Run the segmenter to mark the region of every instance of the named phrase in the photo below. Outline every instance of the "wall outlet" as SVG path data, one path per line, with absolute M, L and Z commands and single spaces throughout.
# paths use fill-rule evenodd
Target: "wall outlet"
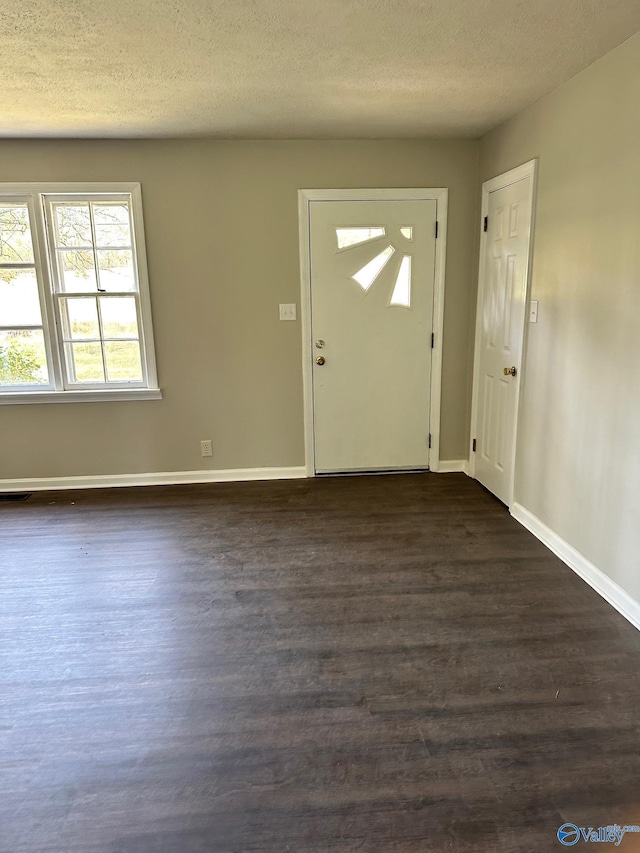
M 202 440 L 200 444 L 201 444 L 201 457 L 212 457 L 212 440 Z

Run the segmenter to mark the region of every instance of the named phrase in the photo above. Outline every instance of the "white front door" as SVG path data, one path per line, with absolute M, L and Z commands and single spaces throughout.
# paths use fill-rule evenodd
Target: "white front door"
M 478 298 L 474 382 L 474 437 L 472 452 L 474 476 L 504 503 L 510 505 L 513 498 L 513 485 L 517 413 L 527 295 L 527 284 L 533 193 L 533 164 L 527 164 L 531 169 L 522 168 L 485 184 L 484 229 L 480 260 L 481 276 Z
M 429 422 L 437 201 L 431 200 L 316 201 L 309 203 L 309 222 L 311 338 L 308 354 L 312 371 L 313 435 L 316 473 L 426 469 L 429 465 Z

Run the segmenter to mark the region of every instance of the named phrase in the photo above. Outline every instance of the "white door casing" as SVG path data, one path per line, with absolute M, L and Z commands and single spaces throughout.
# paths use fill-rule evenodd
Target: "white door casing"
M 308 474 L 357 471 L 437 469 L 438 451 L 446 200 L 446 190 L 302 190 L 300 194 L 300 234 L 302 281 L 303 369 L 305 388 L 306 465 Z M 439 237 L 435 240 L 436 219 Z
M 537 161 L 535 160 L 483 184 L 482 224 L 475 346 L 470 456 L 470 473 L 509 507 L 513 502 L 518 413 L 522 375 L 532 241 L 533 207 Z

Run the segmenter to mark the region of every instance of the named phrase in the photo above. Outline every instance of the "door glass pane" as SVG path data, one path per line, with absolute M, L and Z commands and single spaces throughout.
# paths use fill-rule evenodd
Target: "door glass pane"
M 385 235 L 385 227 L 358 227 L 348 228 L 344 227 L 342 228 L 336 228 L 336 232 L 338 247 L 340 249 L 348 247 L 372 240 Z
M 390 245 L 359 270 L 351 277 L 366 291 L 368 291 L 389 260 L 395 252 L 394 247 Z
M 411 226 L 400 227 L 401 234 L 408 240 L 413 240 L 413 227 Z
M 390 303 L 392 305 L 407 307 L 411 307 L 411 256 L 405 255 L 402 260 L 400 266 L 396 279 L 394 288 Z
M 125 247 L 131 245 L 131 239 L 128 206 L 121 203 L 111 204 L 94 204 L 93 208 L 96 242 L 97 247 L 109 247 L 114 246 Z
M 103 334 L 105 338 L 138 338 L 138 329 L 135 298 L 131 297 L 101 297 L 100 306 L 103 328 Z
M 0 326 L 41 325 L 42 321 L 37 282 L 34 269 L 14 269 L 0 268 Z
M 82 247 L 92 247 L 91 226 L 89 212 L 89 204 L 54 204 L 57 241 L 57 246 Z
M 0 207 L 0 263 L 34 263 L 34 258 L 28 208 L 25 203 L 8 204 L 4 202 Z
M 100 281 L 100 289 L 108 292 L 121 291 L 136 291 L 136 284 L 133 266 L 132 250 L 97 250 Z
M 63 250 L 59 251 L 63 291 L 68 292 L 89 292 L 97 290 L 97 283 L 93 251 L 71 251 Z
M 43 330 L 13 330 L 0 332 L 0 385 L 35 385 L 48 384 L 49 380 Z
M 65 320 L 65 339 L 79 340 L 86 339 L 99 339 L 100 335 L 96 300 L 92 298 L 63 299 L 62 313 Z
M 100 343 L 73 343 L 67 345 L 67 352 L 70 359 L 70 365 L 72 373 L 71 380 L 79 383 L 100 382 L 104 382 L 104 371 L 102 355 L 102 349 Z
M 142 381 L 142 373 L 139 342 L 117 341 L 104 343 L 108 380 L 112 382 L 137 381 Z

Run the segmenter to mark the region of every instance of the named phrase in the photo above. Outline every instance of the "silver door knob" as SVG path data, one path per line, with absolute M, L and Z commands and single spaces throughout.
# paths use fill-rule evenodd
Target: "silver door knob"
M 315 363 L 319 366 L 321 366 L 325 364 L 325 359 L 323 356 L 319 356 L 315 359 Z
M 320 339 L 316 341 L 315 346 L 320 349 L 324 348 L 325 344 L 324 340 Z
M 514 377 L 517 375 L 517 370 L 516 366 L 512 366 L 511 368 L 505 367 L 503 371 L 505 376 L 510 375 Z

